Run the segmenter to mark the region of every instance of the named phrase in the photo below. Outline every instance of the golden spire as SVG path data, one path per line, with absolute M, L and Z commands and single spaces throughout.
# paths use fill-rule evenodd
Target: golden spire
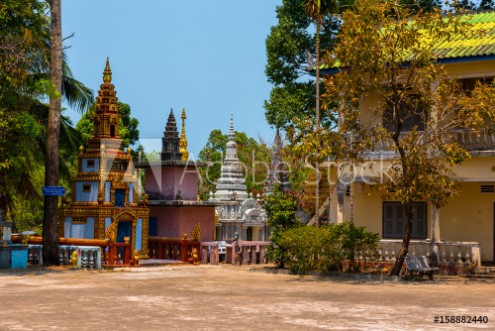
M 109 57 L 107 57 L 106 62 L 106 64 L 103 75 L 103 79 L 104 83 L 110 83 L 112 78 L 112 73 L 110 67 L 109 61 Z
M 186 113 L 185 108 L 183 108 L 181 117 L 182 121 L 182 127 L 180 140 L 179 145 L 180 153 L 182 154 L 181 159 L 185 161 L 189 160 L 188 159 L 189 153 L 187 149 L 187 141 L 185 131 L 185 125 Z
M 107 146 L 106 146 L 108 150 L 120 149 L 120 136 L 118 126 L 120 115 L 118 109 L 118 100 L 114 85 L 111 83 L 112 79 L 112 72 L 110 66 L 109 58 L 107 57 L 105 67 L 103 73 L 103 83 L 101 84 L 95 99 L 93 121 L 93 136 L 89 142 L 89 149 L 94 150 L 99 150 L 102 143 L 101 139 L 109 139 L 116 140 L 112 143 L 106 142 Z

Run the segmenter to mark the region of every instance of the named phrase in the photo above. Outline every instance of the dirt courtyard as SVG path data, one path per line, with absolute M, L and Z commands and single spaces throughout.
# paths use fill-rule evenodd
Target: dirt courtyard
M 238 267 L 224 266 L 176 266 L 139 268 L 118 272 L 67 270 L 31 270 L 20 272 L 0 272 L 0 330 L 188 330 L 436 330 L 495 329 L 495 281 L 475 281 L 462 278 L 436 277 L 434 281 L 411 281 L 368 280 L 342 277 L 322 277 L 275 274 L 259 267 L 255 269 L 248 266 Z M 487 324 L 446 324 L 434 323 L 434 316 L 487 316 L 489 320 Z

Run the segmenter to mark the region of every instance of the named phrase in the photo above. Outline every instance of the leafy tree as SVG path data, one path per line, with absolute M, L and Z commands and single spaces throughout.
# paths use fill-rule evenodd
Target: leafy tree
M 338 4 L 336 0 L 307 0 L 305 7 L 306 12 L 315 24 L 316 25 L 315 40 L 315 56 L 316 60 L 315 67 L 315 78 L 316 76 L 315 89 L 316 93 L 315 100 L 315 131 L 318 133 L 320 129 L 320 59 L 320 32 L 324 15 L 337 11 Z M 320 181 L 316 181 L 315 188 L 315 210 L 316 226 L 320 225 L 319 209 L 320 192 Z M 319 169 L 318 163 L 316 163 L 315 168 Z
M 119 127 L 119 132 L 122 140 L 123 148 L 128 147 L 133 145 L 139 141 L 139 131 L 138 127 L 139 121 L 135 118 L 131 116 L 131 108 L 127 103 L 118 102 L 119 114 L 120 114 Z M 93 136 L 94 122 L 93 123 L 94 110 L 92 106 L 81 118 L 77 124 L 76 129 L 81 135 L 83 139 L 83 145 L 87 146 L 89 139 Z
M 331 106 L 332 100 L 320 97 L 317 89 L 320 85 L 314 83 L 320 81 L 318 77 L 314 79 L 308 75 L 308 69 L 314 68 L 319 71 L 320 48 L 331 50 L 341 21 L 340 16 L 343 11 L 351 7 L 355 0 L 284 0 L 277 8 L 278 25 L 272 27 L 270 34 L 266 39 L 267 63 L 265 72 L 269 82 L 273 84 L 269 100 L 265 101 L 265 115 L 269 124 L 285 130 L 292 146 L 309 135 L 319 139 L 319 144 L 329 144 L 327 139 L 328 134 L 322 131 L 331 131 L 337 129 L 337 119 L 334 113 L 323 110 Z M 323 189 L 317 185 L 302 185 L 308 174 L 312 177 L 314 182 L 318 175 L 307 169 L 301 173 L 293 174 L 293 178 L 298 178 L 299 196 L 308 211 L 316 215 L 315 211 L 319 209 L 319 202 L 325 200 Z M 411 0 L 400 1 L 413 10 L 425 10 L 430 11 L 442 5 L 438 0 L 422 0 L 418 2 Z M 300 156 L 311 156 L 311 152 L 305 152 L 297 154 L 287 153 L 293 170 L 301 168 Z M 308 163 L 313 163 L 313 168 L 317 168 L 317 160 L 305 159 Z M 312 200 L 312 209 L 307 203 Z
M 41 206 L 40 190 L 43 183 L 45 140 L 49 106 L 43 103 L 44 96 L 55 92 L 50 82 L 50 33 L 48 17 L 45 15 L 47 7 L 45 1 L 23 0 L 4 0 L 0 5 L 0 23 L 2 31 L 0 35 L 0 105 L 0 207 L 6 211 L 6 217 L 14 222 L 15 230 L 25 230 L 39 225 L 36 221 L 42 218 L 37 211 Z M 78 136 L 68 118 L 61 116 L 60 168 L 62 176 L 68 178 L 71 157 L 80 144 Z M 82 84 L 73 78 L 69 68 L 63 61 L 62 94 L 71 105 L 82 108 L 92 100 L 92 92 Z M 24 222 L 27 214 L 30 221 Z
M 37 155 L 26 151 L 35 151 L 36 139 L 43 128 L 33 117 L 30 111 L 37 102 L 34 98 L 42 93 L 44 83 L 31 84 L 29 80 L 31 69 L 43 56 L 43 30 L 47 23 L 44 13 L 45 5 L 42 1 L 23 0 L 5 0 L 0 5 L 0 64 L 0 117 L 0 208 L 6 211 L 6 217 L 12 220 L 14 216 L 14 205 L 16 201 L 15 191 L 19 197 L 26 198 L 32 195 L 36 197 L 36 191 L 31 182 L 33 166 L 39 161 Z
M 459 9 L 464 9 L 470 11 L 478 11 L 493 10 L 495 7 L 495 1 L 491 0 L 472 1 L 468 0 L 461 0 L 456 3 L 453 5 Z
M 267 180 L 271 156 L 271 151 L 264 142 L 258 142 L 254 139 L 249 137 L 243 132 L 235 132 L 235 141 L 237 145 L 237 154 L 239 159 L 244 166 L 246 184 L 248 191 L 254 194 L 262 194 Z M 207 166 L 199 169 L 200 180 L 199 187 L 199 194 L 202 200 L 206 200 L 209 196 L 209 192 L 214 192 L 216 183 L 220 176 L 221 167 L 225 153 L 228 140 L 228 136 L 223 134 L 219 129 L 211 131 L 208 141 L 203 149 L 199 152 L 199 160 L 207 163 Z
M 374 0 L 363 0 L 358 2 L 354 8 L 343 15 L 343 23 L 338 37 L 339 41 L 326 59 L 329 66 L 334 67 L 338 58 L 338 72 L 328 77 L 326 84 L 327 98 L 338 101 L 338 105 L 328 110 L 339 114 L 341 121 L 338 132 L 328 133 L 329 144 L 322 153 L 343 160 L 360 161 L 364 152 L 378 148 L 386 141 L 390 141 L 392 150 L 398 158 L 391 160 L 391 166 L 383 170 L 384 175 L 377 177 L 375 185 L 385 199 L 391 199 L 402 202 L 406 211 L 405 228 L 402 244 L 392 274 L 399 274 L 409 246 L 414 212 L 413 201 L 431 201 L 437 208 L 445 205 L 449 196 L 455 193 L 455 179 L 451 168 L 469 157 L 469 153 L 452 137 L 452 130 L 461 128 L 470 129 L 475 132 L 490 125 L 495 117 L 495 109 L 483 105 L 495 103 L 494 87 L 478 85 L 471 94 L 464 94 L 457 83 L 449 79 L 443 66 L 435 62 L 431 56 L 434 43 L 443 38 L 449 38 L 454 31 L 464 31 L 460 17 L 451 14 L 445 15 L 436 10 L 429 12 L 411 10 L 394 2 Z M 360 109 L 359 100 L 363 94 L 376 96 L 381 101 L 369 109 Z M 360 121 L 360 111 L 370 112 L 373 117 L 370 121 Z M 420 118 L 419 124 L 407 125 L 411 117 Z M 310 138 L 301 145 L 303 150 L 313 143 Z M 352 144 L 342 144 L 349 136 L 352 136 Z
M 277 7 L 278 25 L 272 27 L 269 35 L 266 40 L 267 60 L 265 71 L 268 81 L 274 85 L 269 100 L 265 101 L 266 117 L 269 124 L 278 128 L 287 130 L 298 125 L 297 118 L 315 119 L 316 94 L 316 86 L 313 78 L 308 75 L 307 68 L 314 65 L 313 56 L 316 51 L 316 39 L 320 38 L 321 42 L 317 45 L 327 49 L 331 48 L 338 24 L 338 20 L 332 16 L 326 10 L 322 10 L 316 27 L 322 31 L 315 35 L 311 25 L 312 19 L 307 15 L 306 8 L 307 0 L 283 0 L 281 5 Z M 332 119 L 328 117 L 322 116 L 321 121 L 322 126 L 326 127 L 330 126 Z M 328 1 L 322 1 L 325 5 Z
M 296 216 L 298 208 L 296 199 L 291 195 L 281 191 L 279 186 L 276 185 L 272 190 L 272 194 L 267 196 L 264 200 L 264 208 L 267 213 L 267 225 L 270 229 L 270 241 L 271 245 L 268 250 L 268 258 L 276 264 L 279 268 L 283 268 L 287 258 L 287 252 L 280 244 L 282 233 L 288 229 L 300 227 L 304 225 Z

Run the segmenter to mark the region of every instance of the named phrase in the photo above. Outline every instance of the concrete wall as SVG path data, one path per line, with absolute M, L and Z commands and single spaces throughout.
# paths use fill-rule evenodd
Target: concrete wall
M 494 231 L 494 213 L 495 193 L 480 193 L 480 183 L 462 183 L 460 186 L 460 192 L 459 196 L 453 197 L 445 207 L 441 208 L 440 213 L 440 235 L 442 240 L 447 241 L 475 241 L 480 243 L 482 261 L 491 261 L 495 258 L 493 257 Z
M 198 175 L 194 166 L 165 166 L 157 165 L 146 169 L 144 189 L 152 196 L 157 193 L 161 194 L 165 200 L 174 200 L 179 190 L 183 200 L 192 200 L 196 201 L 198 189 Z
M 150 217 L 156 217 L 157 221 L 157 236 L 161 237 L 178 238 L 183 236 L 179 232 L 179 212 L 178 207 L 164 207 L 150 206 Z
M 99 158 L 91 158 L 87 159 L 82 159 L 81 162 L 81 171 L 86 172 L 98 172 L 99 170 Z M 88 161 L 90 161 L 90 160 L 94 162 L 93 166 L 89 166 Z
M 86 217 L 86 224 L 72 224 L 72 217 L 65 217 L 64 222 L 64 236 L 67 238 L 75 238 L 90 239 L 94 239 L 94 224 L 95 220 L 94 217 Z
M 178 238 L 182 238 L 183 234 L 187 233 L 190 239 L 192 238 L 191 233 L 192 229 L 197 225 L 199 221 L 202 231 L 200 241 L 212 241 L 214 238 L 214 231 L 215 227 L 214 220 L 214 207 L 200 207 L 184 206 L 180 207 L 174 206 L 151 206 L 150 217 L 157 217 L 157 236 L 161 237 Z
M 76 182 L 75 186 L 76 190 L 75 201 L 80 202 L 92 202 L 97 201 L 98 191 L 98 182 L 89 181 L 87 182 Z M 90 191 L 88 192 L 83 192 L 83 188 L 85 184 L 90 186 Z
M 440 239 L 443 241 L 464 241 L 468 242 L 472 241 L 479 242 L 481 247 L 481 257 L 483 261 L 493 261 L 494 229 L 495 224 L 494 217 L 494 213 L 495 193 L 480 193 L 480 183 L 459 183 L 459 195 L 452 197 L 446 206 L 440 209 Z M 370 231 L 378 233 L 382 236 L 382 201 L 380 193 L 369 186 L 360 184 L 353 184 L 354 218 L 355 225 L 360 226 L 365 226 Z M 350 220 L 350 197 L 345 197 L 345 212 L 344 220 Z M 431 238 L 431 232 L 430 206 L 428 206 L 427 237 Z
M 487 61 L 476 61 L 445 64 L 445 67 L 450 77 L 457 79 L 470 78 L 495 77 L 495 60 L 489 60 Z M 360 119 L 361 123 L 368 123 L 372 122 L 376 123 L 381 121 L 381 117 L 376 114 L 373 114 L 380 102 L 378 96 L 368 95 L 363 95 L 360 100 Z
M 486 77 L 495 76 L 494 64 L 495 60 L 487 60 L 483 61 L 477 61 L 463 62 L 451 63 L 444 65 L 450 75 L 454 78 L 463 78 L 482 77 Z
M 379 233 L 382 237 L 382 201 L 380 193 L 375 190 L 371 187 L 367 185 L 359 184 L 352 184 L 352 189 L 354 204 L 354 224 L 357 226 L 366 226 L 367 230 L 375 233 Z M 350 197 L 345 196 L 344 221 L 350 221 Z

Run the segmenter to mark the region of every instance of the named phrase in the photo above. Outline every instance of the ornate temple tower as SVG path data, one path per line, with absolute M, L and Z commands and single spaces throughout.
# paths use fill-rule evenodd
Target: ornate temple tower
M 235 142 L 235 134 L 232 115 L 231 114 L 230 126 L 226 148 L 226 153 L 223 164 L 221 168 L 221 174 L 216 186 L 216 191 L 209 201 L 220 204 L 216 209 L 218 216 L 218 222 L 216 226 L 216 240 L 231 240 L 236 237 L 241 240 L 256 241 L 265 241 L 267 237 L 266 220 L 266 212 L 261 208 L 260 201 L 249 197 L 243 174 L 243 166 L 237 156 L 237 146 Z
M 94 127 L 93 136 L 90 138 L 86 152 L 81 145 L 78 161 L 78 174 L 73 178 L 72 187 L 72 198 L 70 202 L 65 199 L 59 213 L 59 232 L 62 237 L 73 238 L 98 239 L 105 239 L 105 230 L 113 223 L 117 223 L 117 242 L 124 242 L 125 237 L 130 238 L 132 250 L 139 250 L 141 258 L 147 258 L 148 252 L 148 233 L 149 207 L 138 207 L 136 188 L 137 177 L 132 161 L 131 148 L 124 152 L 118 128 L 120 116 L 118 110 L 118 100 L 114 86 L 111 82 L 112 74 L 108 58 L 103 74 L 103 82 L 100 86 L 94 107 L 95 111 L 93 118 Z
M 180 151 L 180 140 L 179 135 L 177 129 L 176 121 L 175 117 L 173 113 L 173 109 L 171 109 L 166 125 L 163 138 L 162 139 L 162 147 L 161 160 L 182 160 L 182 155 Z
M 170 238 L 179 238 L 188 233 L 199 223 L 202 230 L 200 241 L 210 241 L 214 239 L 215 223 L 215 203 L 198 201 L 198 173 L 197 168 L 204 165 L 200 162 L 196 162 L 188 159 L 187 142 L 185 130 L 185 124 L 186 114 L 184 108 L 181 115 L 182 123 L 182 130 L 179 139 L 175 117 L 172 110 L 169 114 L 162 142 L 161 160 L 144 160 L 136 164 L 137 167 L 143 169 L 145 174 L 144 189 L 149 196 L 148 204 L 150 208 L 150 221 L 149 234 L 152 240 L 165 237 Z
M 243 166 L 237 156 L 237 145 L 235 142 L 235 134 L 233 121 L 233 117 L 231 114 L 230 127 L 228 137 L 228 141 L 226 145 L 226 153 L 223 164 L 221 168 L 221 173 L 216 186 L 215 197 L 220 200 L 232 200 L 243 201 L 248 198 L 247 189 L 245 182 L 243 171 Z

